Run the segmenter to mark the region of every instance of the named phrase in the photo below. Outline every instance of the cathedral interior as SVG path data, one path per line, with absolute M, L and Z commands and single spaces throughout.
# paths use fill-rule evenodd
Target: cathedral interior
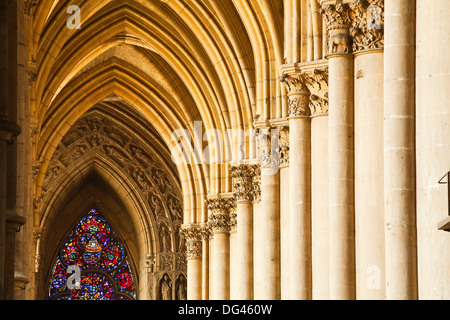
M 0 300 L 450 300 L 450 58 L 450 0 L 35 0 L 0 0 Z

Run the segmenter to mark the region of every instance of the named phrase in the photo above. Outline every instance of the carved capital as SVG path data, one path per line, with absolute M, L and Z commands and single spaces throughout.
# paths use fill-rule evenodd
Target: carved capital
M 371 49 L 381 49 L 384 45 L 384 0 L 356 0 L 350 4 L 351 12 L 351 21 L 350 34 L 353 39 L 353 51 L 359 51 Z
M 253 201 L 257 202 L 260 201 L 261 201 L 261 170 L 259 165 L 254 175 L 252 183 L 253 185 Z
M 278 170 L 279 162 L 279 152 L 278 148 L 279 138 L 279 133 L 277 129 L 267 127 L 265 128 L 259 128 L 257 132 L 258 142 L 258 153 L 260 168 L 269 168 L 273 169 Z
M 319 13 L 323 15 L 327 28 L 328 33 L 327 34 L 328 39 L 327 44 L 327 53 L 351 53 L 352 47 L 352 39 L 349 32 L 349 29 L 351 25 L 351 11 L 348 3 L 339 3 L 337 4 L 328 4 L 323 6 L 319 9 Z
M 198 226 L 186 225 L 182 225 L 180 231 L 181 235 L 186 239 L 186 260 L 195 259 L 202 259 L 202 249 L 201 232 L 201 228 Z
M 312 73 L 309 75 L 310 81 L 308 86 L 311 93 L 309 106 L 310 110 L 312 116 L 322 114 L 328 113 L 328 79 L 328 67 L 321 69 L 314 69 Z
M 230 167 L 230 171 L 231 175 L 235 180 L 233 187 L 234 191 L 234 195 L 237 201 L 252 201 L 253 199 L 254 191 L 253 178 L 259 169 L 259 165 L 253 165 L 242 164 Z
M 309 99 L 310 93 L 308 87 L 308 82 L 310 82 L 309 76 L 304 73 L 295 73 L 293 74 L 283 74 L 281 77 L 281 82 L 287 87 L 288 93 L 289 117 L 306 117 L 310 115 L 309 104 Z
M 204 200 L 207 207 L 211 212 L 208 219 L 208 225 L 213 233 L 228 232 L 230 231 L 230 214 L 234 209 L 236 205 L 235 197 L 217 197 Z
M 280 166 L 287 165 L 289 164 L 289 126 L 285 126 L 280 128 L 279 133 L 279 148 L 280 152 L 279 158 Z

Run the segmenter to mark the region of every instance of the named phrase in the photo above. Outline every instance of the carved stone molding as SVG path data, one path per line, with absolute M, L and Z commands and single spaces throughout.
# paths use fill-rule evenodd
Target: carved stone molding
M 328 4 L 321 7 L 319 11 L 323 16 L 328 30 L 327 35 L 328 40 L 327 43 L 327 50 L 328 54 L 347 53 L 352 53 L 352 39 L 349 31 L 351 24 L 351 11 L 348 3 L 339 3 L 337 4 Z
M 252 201 L 254 194 L 254 189 L 253 178 L 257 173 L 259 169 L 258 165 L 241 164 L 234 166 L 230 167 L 231 176 L 235 179 L 235 183 L 233 184 L 234 194 L 236 201 Z
M 384 45 L 384 0 L 356 0 L 349 4 L 351 9 L 351 22 L 350 33 L 353 39 L 353 52 L 371 49 L 381 49 Z
M 206 199 L 205 203 L 207 207 L 211 212 L 208 219 L 208 225 L 213 233 L 229 232 L 231 228 L 230 212 L 233 212 L 236 205 L 236 201 L 234 197 L 217 197 L 215 198 Z

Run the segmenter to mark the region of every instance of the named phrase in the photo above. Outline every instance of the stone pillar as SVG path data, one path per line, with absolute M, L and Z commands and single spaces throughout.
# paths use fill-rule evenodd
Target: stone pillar
M 383 89 L 383 45 L 384 41 L 383 30 L 384 21 L 383 12 L 384 6 L 382 0 L 364 0 L 350 3 L 353 25 L 351 31 L 355 61 L 355 222 L 357 299 L 385 299 L 384 230 L 384 189 L 383 178 L 384 174 L 383 165 L 383 116 L 384 112 Z
M 233 187 L 236 200 L 237 222 L 237 264 L 236 268 L 238 285 L 237 299 L 242 300 L 249 300 L 253 299 L 253 202 L 253 178 L 258 167 L 257 165 L 250 165 L 243 164 L 230 167 L 231 176 L 236 180 Z
M 235 200 L 231 197 L 214 197 L 206 200 L 206 204 L 211 213 L 208 219 L 208 225 L 211 229 L 213 236 L 213 249 L 212 256 L 213 262 L 212 279 L 212 299 L 217 300 L 230 300 L 230 233 L 230 211 L 233 206 L 235 206 Z
M 238 262 L 240 258 L 239 255 L 238 243 L 237 222 L 237 210 L 235 205 L 230 210 L 229 214 L 230 216 L 230 232 L 229 230 L 230 238 L 230 271 L 229 269 L 230 277 L 230 300 L 237 300 L 239 295 L 239 285 L 238 266 Z
M 282 125 L 278 128 L 279 132 L 279 146 L 280 150 L 279 159 L 280 181 L 280 228 L 281 232 L 280 237 L 281 271 L 281 300 L 288 300 L 290 296 L 290 238 L 289 231 L 290 227 L 289 220 L 289 197 L 290 199 L 289 190 L 289 178 L 290 174 L 289 163 L 289 125 Z
M 308 76 L 304 74 L 286 74 L 281 78 L 288 88 L 289 110 L 289 123 L 290 137 L 289 141 L 290 163 L 290 186 L 289 190 L 290 198 L 290 214 L 289 218 L 290 228 L 290 299 L 297 300 L 312 299 L 311 232 L 311 128 L 309 102 L 310 93 L 306 85 L 306 81 L 308 81 Z
M 14 300 L 15 275 L 15 266 L 14 261 L 16 244 L 15 246 L 16 233 L 20 231 L 20 227 L 25 224 L 26 220 L 23 216 L 16 215 L 12 215 L 6 214 L 6 228 L 5 245 L 6 243 L 5 257 L 7 257 L 5 265 L 5 289 L 6 287 L 5 298 L 7 300 Z
M 14 143 L 16 136 L 20 134 L 21 128 L 11 120 L 16 114 L 17 97 L 14 93 L 15 89 L 11 94 L 10 87 L 16 84 L 17 64 L 17 36 L 11 33 L 16 31 L 17 5 L 16 1 L 0 1 L 0 8 L 0 50 L 0 300 L 8 299 L 12 299 L 11 289 L 14 290 L 14 281 L 10 284 L 10 277 L 6 274 L 10 272 L 11 265 L 14 269 L 14 254 L 10 255 L 5 255 L 8 251 L 8 242 L 12 241 L 7 234 L 7 205 L 8 183 L 7 178 L 9 171 L 11 157 L 8 157 L 8 146 Z
M 312 71 L 309 78 L 308 87 L 311 93 L 309 106 L 311 114 L 311 198 L 312 250 L 312 299 L 325 300 L 329 299 L 329 271 L 330 267 L 329 250 L 329 207 L 328 160 L 328 68 L 317 68 Z
M 415 0 L 391 0 L 385 2 L 385 36 L 384 61 L 384 173 L 386 240 L 386 299 L 417 299 L 416 219 L 415 186 Z
M 186 241 L 186 248 L 187 270 L 187 299 L 192 300 L 202 300 L 202 243 L 200 234 L 201 230 L 198 225 L 182 225 L 181 230 L 182 234 Z
M 352 52 L 352 41 L 349 31 L 349 27 L 351 23 L 348 4 L 339 3 L 323 5 L 320 10 L 327 24 L 329 41 L 327 46 L 328 52 L 327 58 L 329 62 L 329 167 L 330 239 L 330 299 L 356 299 L 355 258 L 354 191 L 354 64 Z
M 261 251 L 263 264 L 261 266 L 261 271 L 262 275 L 260 291 L 254 299 L 276 300 L 281 298 L 280 271 L 280 203 L 279 166 L 277 147 L 278 141 L 278 137 L 277 130 L 273 130 L 269 128 L 259 129 L 259 143 L 261 174 L 261 202 L 260 213 L 261 219 L 260 224 L 262 236 L 258 245 L 262 247 Z
M 439 179 L 445 175 L 450 169 L 450 158 L 448 154 L 450 139 L 450 120 L 448 86 L 450 82 L 450 63 L 448 56 L 450 49 L 450 21 L 448 17 L 450 10 L 450 2 L 443 0 L 430 1 L 421 0 L 417 2 L 416 67 L 416 127 L 417 223 L 417 238 L 418 246 L 417 251 L 422 253 L 418 256 L 418 270 L 420 270 L 418 277 L 418 299 L 449 300 L 448 278 L 448 272 L 442 273 L 435 270 L 450 270 L 448 255 L 448 240 L 449 233 L 441 230 L 436 233 L 437 223 L 446 222 L 449 217 L 448 185 L 438 183 Z M 441 181 L 449 183 L 448 176 Z
M 210 245 L 211 233 L 209 228 L 206 223 L 202 223 L 201 226 L 201 234 L 200 232 L 202 243 L 202 300 L 209 300 L 209 274 L 210 258 L 209 249 Z

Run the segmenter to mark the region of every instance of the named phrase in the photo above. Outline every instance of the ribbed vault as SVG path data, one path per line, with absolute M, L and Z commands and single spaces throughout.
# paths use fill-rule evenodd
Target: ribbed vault
M 112 139 L 113 135 L 128 132 L 131 140 L 140 139 L 140 149 L 153 158 L 170 182 L 173 189 L 172 197 L 180 202 L 181 216 L 170 219 L 170 227 L 174 230 L 182 224 L 198 224 L 207 220 L 204 200 L 206 195 L 233 192 L 228 163 L 172 163 L 171 152 L 178 145 L 173 133 L 180 129 L 186 130 L 192 138 L 196 136 L 194 123 L 200 123 L 205 136 L 187 142 L 191 149 L 201 153 L 212 137 L 208 134 L 212 129 L 224 133 L 229 129 L 252 130 L 256 123 L 286 116 L 287 109 L 284 102 L 278 67 L 282 63 L 283 2 L 266 0 L 234 1 L 185 0 L 161 1 L 136 0 L 132 1 L 100 0 L 58 1 L 39 1 L 33 12 L 33 43 L 30 66 L 36 78 L 32 81 L 31 112 L 34 122 L 34 226 L 50 231 L 57 216 L 72 206 L 102 205 L 102 200 L 88 195 L 77 205 L 75 199 L 87 189 L 102 186 L 115 197 L 118 207 L 124 207 L 121 216 L 133 222 L 123 238 L 130 243 L 130 251 L 137 269 L 144 270 L 145 257 L 160 251 L 159 219 L 147 190 L 159 190 L 158 196 L 169 215 L 171 210 L 166 204 L 174 202 L 155 183 L 156 174 L 139 163 L 129 141 L 123 145 Z M 81 23 L 79 30 L 67 28 L 67 9 L 71 4 L 80 7 Z M 88 120 L 93 116 L 111 122 L 109 133 L 102 125 L 97 137 Z M 231 148 L 241 142 L 225 139 L 222 152 L 225 159 L 232 159 Z M 255 147 L 246 137 L 245 158 L 255 158 Z M 52 240 L 47 241 L 47 254 L 54 255 Z M 69 214 L 68 221 L 75 221 L 76 210 Z M 172 244 L 176 243 L 178 232 L 172 232 Z M 60 235 L 52 235 L 47 239 L 55 239 Z

